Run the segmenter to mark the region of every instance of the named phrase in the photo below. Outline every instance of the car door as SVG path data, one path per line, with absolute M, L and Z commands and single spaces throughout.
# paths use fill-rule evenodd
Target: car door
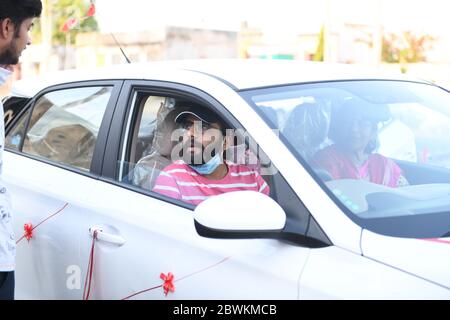
M 298 298 L 298 280 L 310 250 L 307 246 L 292 245 L 291 243 L 268 239 L 238 240 L 212 239 L 200 237 L 195 230 L 193 218 L 194 206 L 160 195 L 134 179 L 133 173 L 148 155 L 158 155 L 158 159 L 152 163 L 151 170 L 159 167 L 166 148 L 170 138 L 161 138 L 160 134 L 168 127 L 161 126 L 160 119 L 174 106 L 196 102 L 226 112 L 223 106 L 203 92 L 183 85 L 150 81 L 127 81 L 123 88 L 108 139 L 102 181 L 110 183 L 96 194 L 97 210 L 89 215 L 90 227 L 97 231 L 93 255 L 90 246 L 80 248 L 86 264 L 89 256 L 93 266 L 90 298 L 99 299 L 292 299 Z M 280 202 L 288 203 L 287 198 L 291 199 L 290 205 L 301 214 L 305 229 L 310 217 L 305 208 L 292 201 L 294 196 L 280 174 L 271 185 L 280 189 Z M 149 171 L 148 176 L 160 174 L 157 168 L 156 172 Z M 145 128 L 151 131 L 145 134 Z
M 17 241 L 16 299 L 76 299 L 82 297 L 82 276 L 86 268 L 80 255 L 80 247 L 89 243 L 89 233 L 85 226 L 84 220 L 95 205 L 93 198 L 99 187 L 93 184 L 99 174 L 104 151 L 105 139 L 122 82 L 118 81 L 96 81 L 55 86 L 47 89 L 38 94 L 8 128 L 6 135 L 3 177 L 12 199 L 14 227 Z M 30 224 L 28 237 L 25 237 L 25 224 Z

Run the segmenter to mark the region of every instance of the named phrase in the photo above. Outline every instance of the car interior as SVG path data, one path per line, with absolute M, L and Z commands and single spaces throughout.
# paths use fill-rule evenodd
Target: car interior
M 325 92 L 321 94 L 314 92 L 314 102 L 304 102 L 294 107 L 286 114 L 274 115 L 273 108 L 269 116 L 266 109 L 272 109 L 261 105 L 257 106 L 275 123 L 274 128 L 281 128 L 281 133 L 285 136 L 294 149 L 312 168 L 322 181 L 326 182 L 332 180 L 331 176 L 326 170 L 317 167 L 310 161 L 313 155 L 319 150 L 333 143 L 329 136 L 329 129 L 332 113 L 336 112 L 345 101 L 345 97 L 338 96 L 334 93 L 328 94 Z M 450 183 L 450 170 L 445 168 L 424 163 L 417 161 L 408 161 L 391 157 L 401 168 L 405 177 L 410 185 L 436 183 Z
M 316 175 L 324 182 L 326 186 L 340 201 L 344 205 L 361 218 L 392 217 L 407 214 L 411 215 L 428 212 L 430 207 L 440 210 L 448 206 L 448 195 L 450 188 L 450 169 L 417 160 L 411 161 L 390 157 L 402 170 L 402 174 L 408 182 L 407 186 L 392 188 L 362 180 L 346 179 L 334 180 L 329 172 L 321 168 L 315 167 L 312 158 L 317 151 L 333 143 L 329 130 L 332 116 L 337 112 L 342 104 L 341 100 L 330 103 L 321 103 L 319 99 L 315 103 L 306 102 L 296 106 L 284 118 L 284 122 L 279 118 L 270 117 L 278 122 L 282 133 L 289 141 L 293 147 L 308 164 Z M 380 125 L 384 128 L 391 122 L 392 118 L 384 122 Z
M 95 132 L 87 122 L 73 114 L 65 111 L 63 108 L 54 107 L 53 103 L 43 97 L 35 107 L 28 124 L 28 130 L 24 136 L 22 151 L 30 154 L 39 156 L 57 162 L 62 163 L 76 167 L 86 171 L 89 170 L 96 140 Z M 24 119 L 19 124 L 20 129 L 19 132 L 11 132 L 6 139 L 7 147 L 19 148 L 28 115 L 28 113 L 23 115 Z M 15 143 L 11 143 L 11 139 L 18 134 L 19 140 Z M 47 126 L 50 122 L 51 126 Z
M 131 141 L 128 159 L 128 172 L 125 171 L 123 175 L 123 181 L 147 190 L 152 190 L 156 179 L 161 171 L 168 165 L 172 163 L 171 156 L 172 149 L 178 141 L 172 139 L 172 133 L 178 128 L 174 118 L 183 110 L 199 103 L 188 99 L 157 96 L 143 96 L 137 104 L 139 110 L 136 111 L 136 120 L 135 125 L 132 129 L 133 134 Z M 227 160 L 246 165 L 250 167 L 268 168 L 272 165 L 266 156 L 259 150 L 251 150 L 251 146 L 258 148 L 256 144 L 250 142 L 248 137 L 239 138 L 235 137 L 233 145 L 225 153 Z M 271 174 L 265 174 L 267 170 L 262 170 L 261 174 L 272 190 L 271 181 L 272 181 Z M 256 161 L 252 161 L 257 153 L 259 155 Z M 239 141 L 245 141 L 245 143 L 235 144 Z

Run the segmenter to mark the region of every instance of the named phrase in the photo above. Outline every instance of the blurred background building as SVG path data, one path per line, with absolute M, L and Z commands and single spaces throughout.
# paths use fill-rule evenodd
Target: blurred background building
M 352 0 L 319 0 L 312 2 L 304 0 L 279 0 L 275 2 L 266 0 L 226 1 L 193 0 L 189 1 L 175 0 L 156 1 L 138 0 L 42 0 L 44 5 L 43 15 L 33 30 L 33 44 L 24 51 L 20 64 L 16 66 L 15 79 L 57 70 L 74 68 L 85 69 L 127 62 L 119 48 L 119 44 L 132 62 L 179 59 L 236 58 L 309 60 L 367 65 L 382 69 L 407 73 L 446 85 L 450 85 L 450 36 L 446 31 L 450 22 L 446 15 L 446 0 L 368 0 L 364 1 Z M 0 96 L 9 90 L 7 85 L 0 90 Z

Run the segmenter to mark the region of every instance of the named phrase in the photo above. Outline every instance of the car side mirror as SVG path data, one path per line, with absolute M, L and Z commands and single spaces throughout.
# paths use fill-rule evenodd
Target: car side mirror
M 281 206 L 268 196 L 255 191 L 235 191 L 211 197 L 199 204 L 194 211 L 194 220 L 196 229 L 198 234 L 205 237 L 214 238 L 249 239 L 250 238 L 278 238 L 286 223 L 286 215 Z

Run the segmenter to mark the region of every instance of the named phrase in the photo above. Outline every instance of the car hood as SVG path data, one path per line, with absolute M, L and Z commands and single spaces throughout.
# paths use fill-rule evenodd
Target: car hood
M 433 283 L 437 284 L 450 290 L 450 238 L 419 239 L 390 237 L 377 234 L 364 229 L 361 244 L 362 254 L 367 257 L 378 261 L 409 273 Z

